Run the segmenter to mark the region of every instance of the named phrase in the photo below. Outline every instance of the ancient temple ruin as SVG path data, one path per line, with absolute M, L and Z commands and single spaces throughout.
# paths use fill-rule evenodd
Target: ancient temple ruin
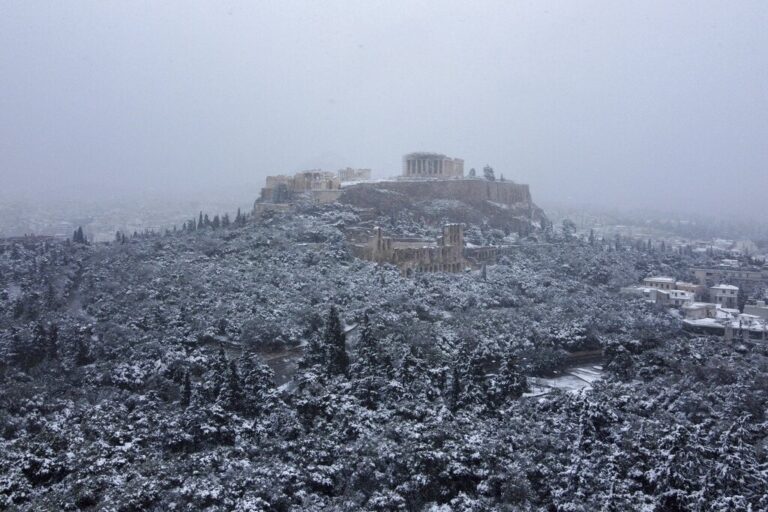
M 408 154 L 403 157 L 403 169 L 402 176 L 408 178 L 430 178 L 437 179 L 460 178 L 464 176 L 464 160 L 457 158 L 452 158 L 442 154 L 426 152 L 418 152 Z
M 286 175 L 275 175 L 266 177 L 266 185 L 261 191 L 260 201 L 266 203 L 289 203 L 295 200 L 300 194 L 307 194 L 317 201 L 323 203 L 335 201 L 339 196 L 341 187 L 340 180 L 336 173 L 315 169 L 296 173 L 292 176 Z

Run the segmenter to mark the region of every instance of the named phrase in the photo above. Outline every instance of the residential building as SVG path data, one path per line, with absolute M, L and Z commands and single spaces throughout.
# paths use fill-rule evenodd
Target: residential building
M 677 281 L 675 285 L 675 289 L 690 292 L 694 294 L 694 300 L 701 301 L 705 299 L 707 292 L 707 288 L 704 286 L 699 284 L 680 281 Z
M 768 268 L 752 267 L 734 267 L 730 265 L 718 265 L 720 266 L 709 268 L 696 268 L 692 269 L 697 282 L 701 285 L 709 287 L 722 283 L 731 284 L 739 287 L 747 293 L 751 293 L 760 288 L 768 285 Z
M 697 320 L 707 318 L 716 318 L 717 309 L 717 305 L 712 303 L 692 302 L 693 303 L 686 304 L 682 306 L 682 310 L 686 319 Z
M 671 290 L 676 288 L 676 279 L 669 277 L 648 277 L 643 280 L 643 285 L 650 288 L 654 288 L 662 290 Z
M 675 290 L 668 290 L 669 300 L 669 304 L 674 307 L 681 307 L 687 304 L 693 303 L 695 298 L 694 293 L 682 290 L 675 289 Z
M 744 309 L 745 314 L 753 315 L 760 318 L 764 320 L 768 320 L 768 306 L 764 300 L 760 300 L 753 304 L 745 304 Z
M 732 309 L 738 309 L 738 298 L 739 288 L 736 286 L 724 284 L 720 284 L 710 288 L 710 300 L 723 308 Z

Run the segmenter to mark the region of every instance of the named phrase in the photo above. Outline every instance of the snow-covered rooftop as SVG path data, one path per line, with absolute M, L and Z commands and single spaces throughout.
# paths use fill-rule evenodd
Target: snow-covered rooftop
M 704 308 L 713 307 L 717 306 L 713 303 L 695 302 L 691 303 L 683 306 L 684 309 L 697 309 Z
M 645 281 L 656 282 L 671 283 L 675 283 L 676 281 L 674 278 L 670 277 L 659 276 L 655 276 L 653 277 L 649 277 L 645 278 Z

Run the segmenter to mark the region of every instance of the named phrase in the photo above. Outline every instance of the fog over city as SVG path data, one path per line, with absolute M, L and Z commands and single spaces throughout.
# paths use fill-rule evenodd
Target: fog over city
M 538 201 L 664 210 L 760 218 L 768 189 L 768 31 L 768 6 L 765 2 L 661 1 L 626 2 L 362 1 L 280 1 L 268 2 L 38 2 L 4 2 L 0 10 L 0 198 L 41 202 L 62 199 L 112 200 L 146 196 L 200 200 L 211 194 L 252 202 L 267 175 L 317 168 L 334 171 L 343 166 L 371 168 L 376 178 L 400 173 L 402 155 L 411 151 L 436 151 L 463 158 L 467 169 L 489 164 L 508 179 L 529 184 Z

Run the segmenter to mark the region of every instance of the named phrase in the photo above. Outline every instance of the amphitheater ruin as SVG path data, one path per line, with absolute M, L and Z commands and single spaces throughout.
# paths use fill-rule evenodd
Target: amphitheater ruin
M 417 272 L 460 272 L 465 270 L 467 263 L 464 257 L 464 245 L 463 226 L 456 224 L 448 224 L 443 227 L 443 234 L 435 241 L 407 238 L 395 238 L 384 236 L 382 228 L 378 227 L 374 228 L 374 234 L 366 244 L 351 244 L 352 253 L 362 259 L 379 263 L 389 263 L 397 266 L 403 274 L 409 276 Z

